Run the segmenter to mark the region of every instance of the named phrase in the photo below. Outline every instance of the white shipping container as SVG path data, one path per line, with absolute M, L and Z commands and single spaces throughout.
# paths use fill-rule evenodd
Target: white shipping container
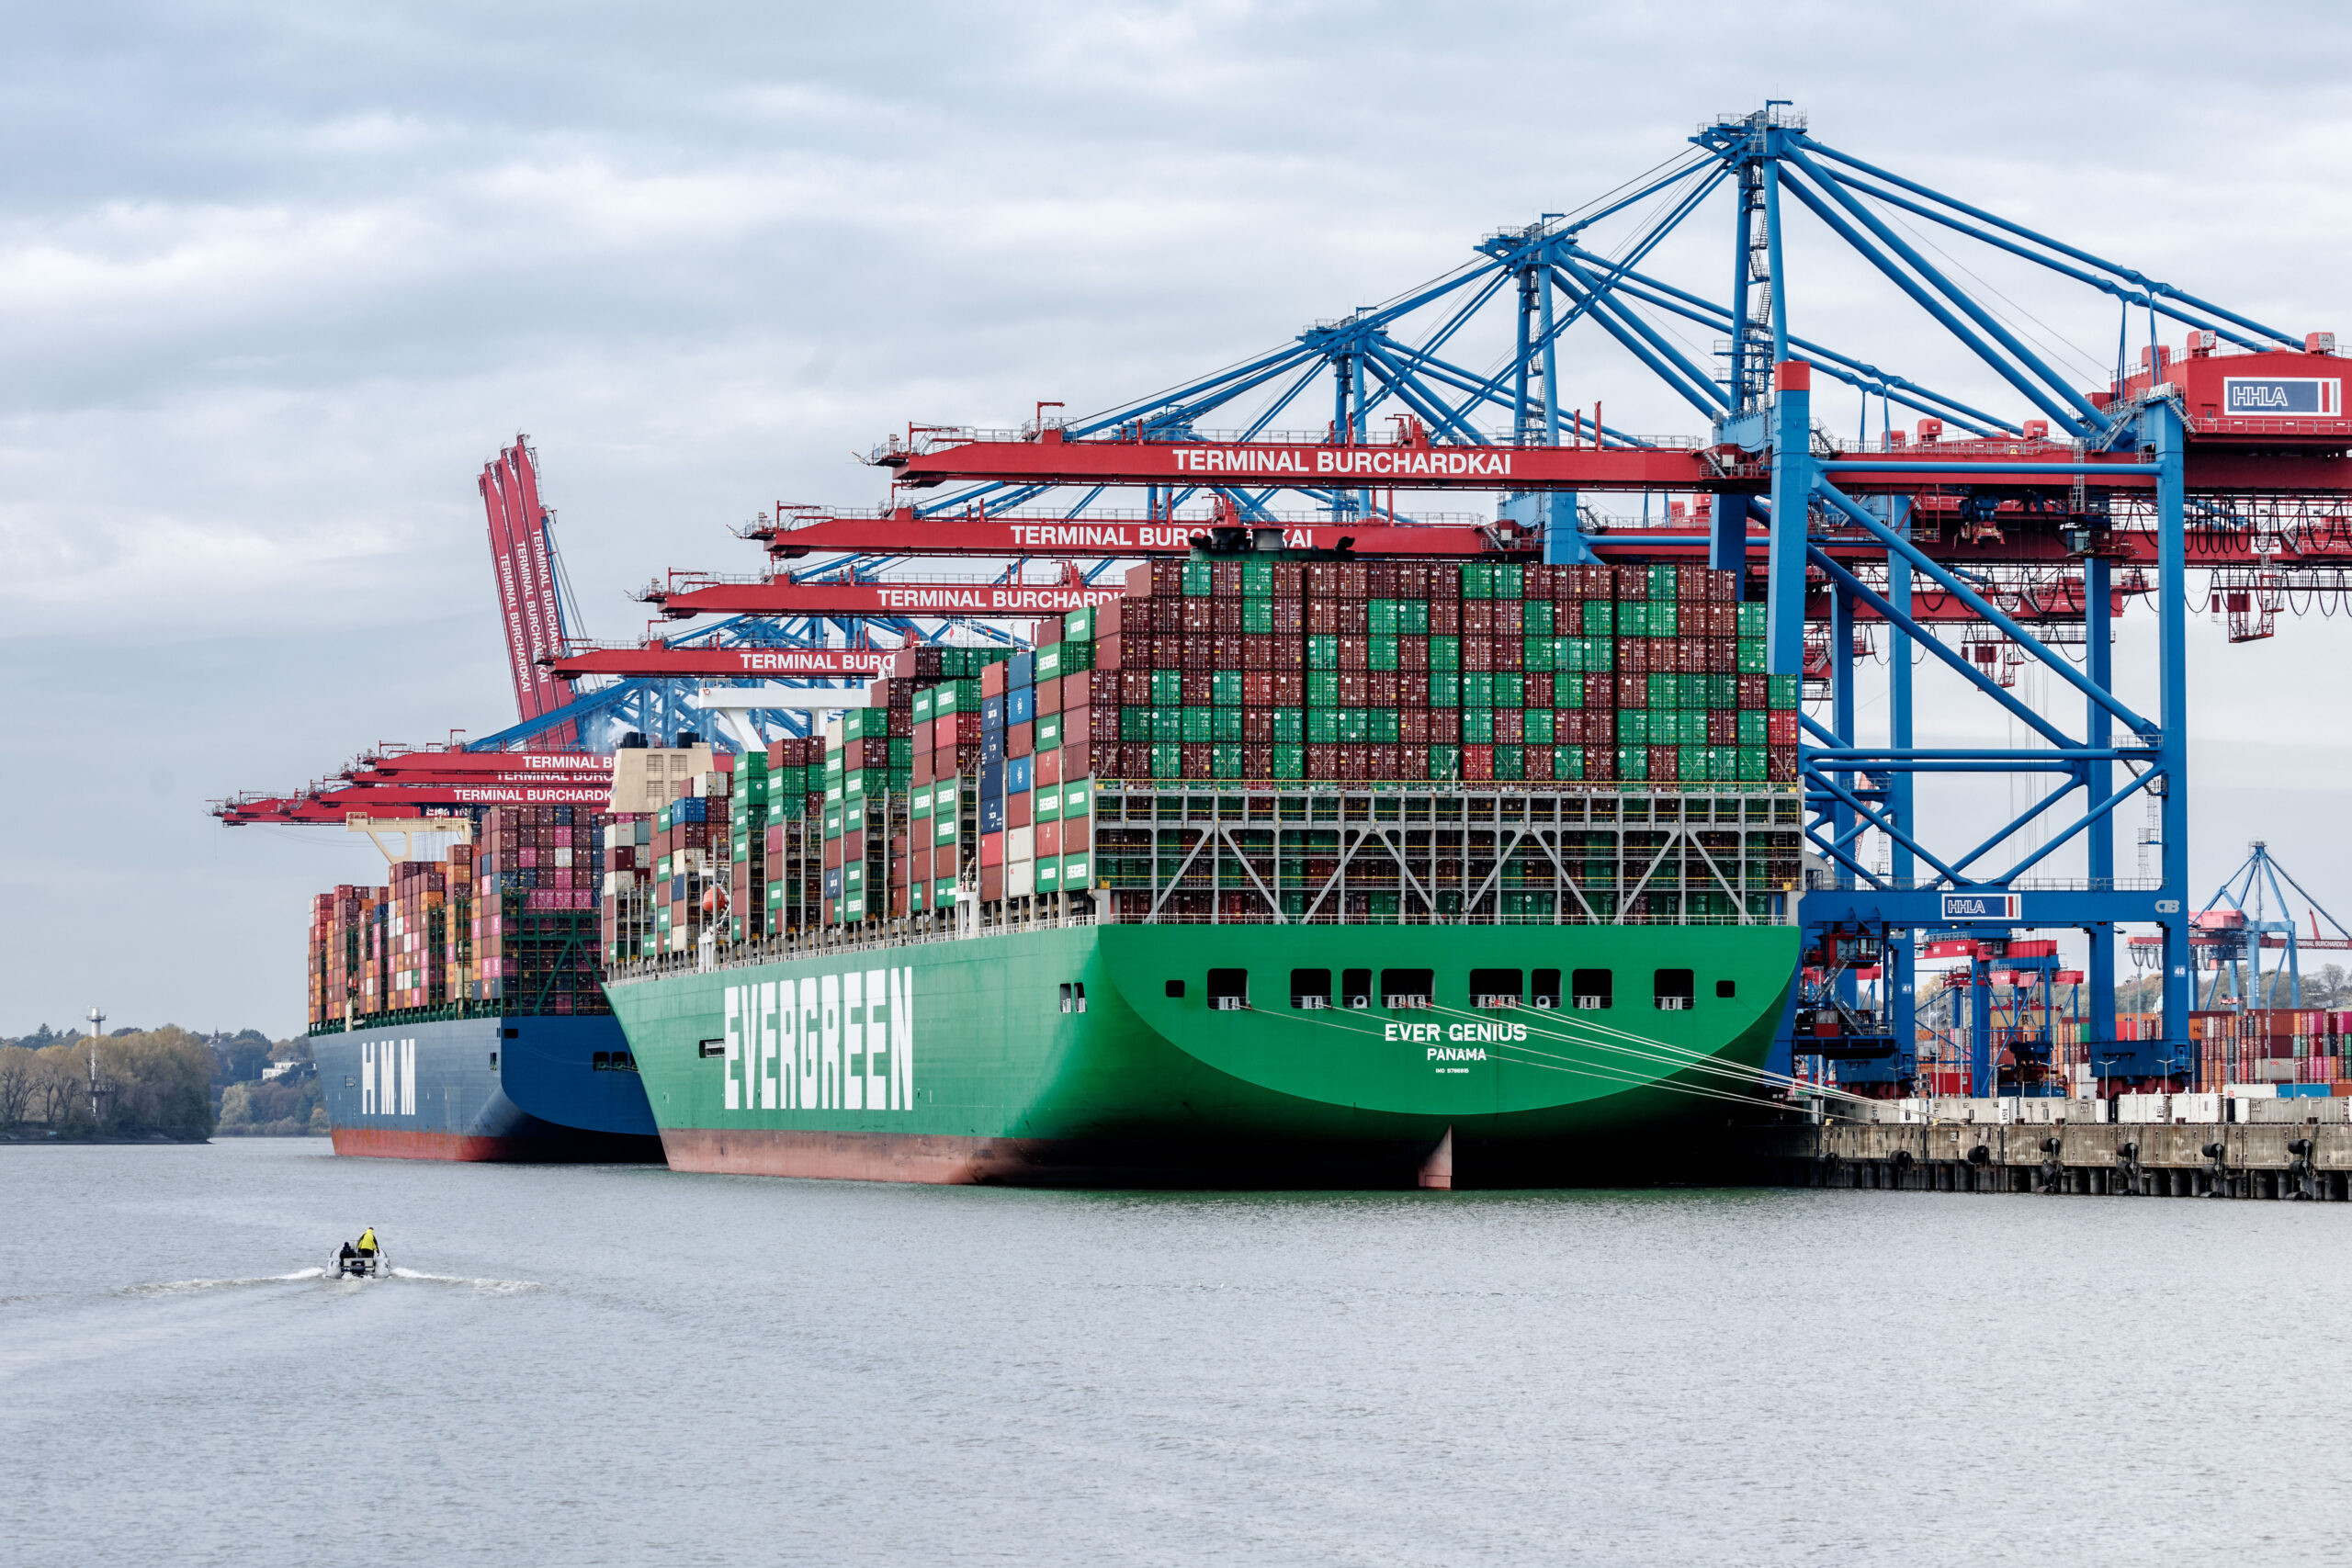
M 2138 1124 L 2156 1124 L 2169 1121 L 2168 1101 L 2176 1097 L 2162 1094 L 2127 1093 L 2114 1097 L 2116 1120 L 2119 1123 Z
M 1005 896 L 1009 897 L 1029 897 L 1035 893 L 1035 863 L 1033 860 L 1009 861 L 1005 867 Z
M 2199 1123 L 2214 1123 L 2223 1121 L 2222 1095 L 2210 1093 L 2176 1095 L 2172 1097 L 2173 1106 L 2169 1120 L 2179 1122 Z
M 1008 829 L 1006 832 L 1006 856 L 1008 863 L 1016 861 L 1033 861 L 1035 857 L 1035 829 L 1032 826 Z

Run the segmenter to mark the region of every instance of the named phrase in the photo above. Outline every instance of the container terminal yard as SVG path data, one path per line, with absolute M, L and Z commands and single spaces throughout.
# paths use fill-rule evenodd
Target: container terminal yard
M 322 891 L 311 912 L 309 1016 L 340 1152 L 438 1158 L 666 1158 L 673 1168 L 898 1180 L 1474 1186 L 1677 1172 L 1845 1187 L 2335 1199 L 2352 1197 L 2352 1015 L 2302 1006 L 2301 960 L 2352 939 L 2261 842 L 2217 891 L 2190 886 L 2186 617 L 2210 611 L 2243 643 L 2352 585 L 2352 427 L 2334 333 L 2271 325 L 1833 147 L 1781 103 L 1710 121 L 1658 167 L 1575 210 L 1486 234 L 1454 272 L 1169 390 L 1080 418 L 1042 400 L 1017 429 L 911 423 L 870 451 L 890 493 L 865 507 L 775 502 L 739 534 L 763 557 L 751 572 L 669 570 L 639 592 L 662 634 L 623 644 L 583 637 L 527 441 L 502 449 L 479 478 L 518 722 L 462 748 L 380 747 L 305 789 L 219 802 L 219 818 L 370 832 L 391 863 L 385 886 Z M 1916 308 L 1914 357 L 1970 355 L 2006 390 L 1963 401 L 1792 311 L 1786 224 Z M 2094 386 L 2053 365 L 2042 333 L 1956 256 L 1983 254 L 2095 299 L 2116 329 L 2113 371 Z M 1672 434 L 1612 423 L 1595 358 L 1690 411 Z M 2153 623 L 2132 664 L 2118 670 L 2120 615 Z M 1668 265 L 1693 234 L 1730 267 Z

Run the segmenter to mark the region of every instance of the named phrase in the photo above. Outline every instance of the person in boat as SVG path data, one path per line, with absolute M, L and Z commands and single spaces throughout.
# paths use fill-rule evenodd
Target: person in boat
M 372 1258 L 378 1254 L 379 1247 L 374 1229 L 371 1225 L 364 1230 L 356 1244 L 356 1251 L 360 1257 Z
M 356 1249 L 351 1242 L 347 1241 L 342 1245 L 338 1258 L 340 1263 L 348 1263 L 356 1259 L 358 1255 Z

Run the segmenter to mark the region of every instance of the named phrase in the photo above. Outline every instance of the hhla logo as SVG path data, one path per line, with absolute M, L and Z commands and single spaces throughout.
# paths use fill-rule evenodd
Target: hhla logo
M 398 1040 L 367 1040 L 360 1042 L 360 1112 L 364 1115 L 414 1115 L 416 1100 L 415 1039 Z
M 914 1019 L 910 969 L 877 968 L 726 987 L 724 1001 L 725 1110 L 808 1110 L 898 1111 L 912 1104 L 912 1037 Z

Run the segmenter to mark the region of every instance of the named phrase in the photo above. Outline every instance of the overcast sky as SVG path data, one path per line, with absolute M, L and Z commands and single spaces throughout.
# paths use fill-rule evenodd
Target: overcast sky
M 472 475 L 503 441 L 531 434 L 591 633 L 630 635 L 644 618 L 623 591 L 672 566 L 750 570 L 756 559 L 724 531 L 778 499 L 872 503 L 884 487 L 850 456 L 910 420 L 1013 423 L 1040 398 L 1096 408 L 1215 366 L 1457 265 L 1483 232 L 1572 206 L 1670 155 L 1713 112 L 1792 97 L 1825 140 L 2291 328 L 2351 328 L 2343 258 L 2352 237 L 2352 109 L 2343 6 L 305 6 L 181 3 L 10 7 L 0 215 L 0 633 L 18 738 L 0 779 L 10 851 L 0 862 L 0 1035 L 105 1007 L 117 1023 L 300 1029 L 306 897 L 327 884 L 380 879 L 373 850 L 339 833 L 218 829 L 208 798 L 318 776 L 368 743 L 494 731 L 514 719 Z M 2348 906 L 2343 619 L 2236 649 L 2200 632 L 2196 676 L 2198 875 L 2217 877 L 2256 830 Z M 1979 389 L 1928 327 L 1828 259 L 1791 294 L 1798 325 Z M 1696 428 L 1617 367 L 1596 361 L 1591 389 L 1641 428 Z M 2051 300 L 2053 332 L 2111 353 L 2112 318 Z

